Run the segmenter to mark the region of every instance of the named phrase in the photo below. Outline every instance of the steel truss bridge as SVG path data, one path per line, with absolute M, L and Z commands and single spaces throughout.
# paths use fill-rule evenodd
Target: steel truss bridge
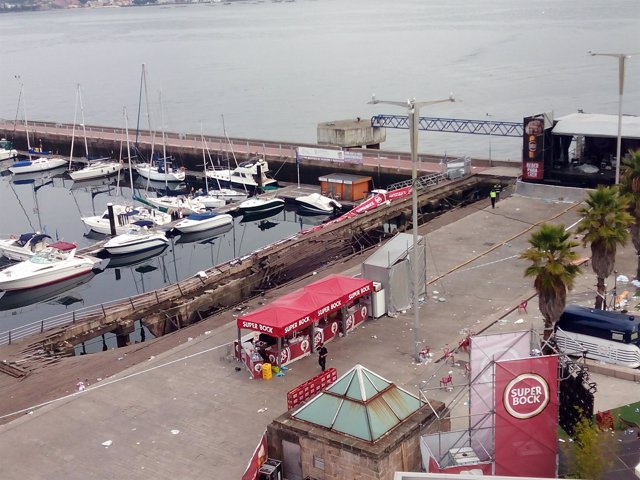
M 418 126 L 419 130 L 492 136 L 517 137 L 522 139 L 523 131 L 523 124 L 520 122 L 512 122 L 485 120 L 456 119 L 448 118 L 420 117 Z M 379 115 L 371 117 L 371 125 L 374 127 L 382 127 L 400 129 L 409 129 L 409 117 L 401 115 Z

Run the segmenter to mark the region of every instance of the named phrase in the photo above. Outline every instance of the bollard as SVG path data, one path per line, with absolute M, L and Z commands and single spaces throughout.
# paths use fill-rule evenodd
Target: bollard
M 112 204 L 111 202 L 107 204 L 107 208 L 108 212 L 110 227 L 111 235 L 114 236 L 116 235 L 116 229 L 114 213 L 113 208 L 113 202 Z

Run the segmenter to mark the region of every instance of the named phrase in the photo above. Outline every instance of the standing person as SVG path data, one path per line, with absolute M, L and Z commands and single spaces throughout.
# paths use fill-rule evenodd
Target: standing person
M 498 184 L 494 186 L 494 189 L 496 193 L 496 202 L 500 200 L 500 195 L 502 188 L 501 184 Z
M 491 204 L 492 208 L 495 208 L 495 206 L 497 195 L 497 194 L 494 188 L 490 192 L 490 196 Z
M 322 371 L 324 372 L 325 371 L 326 363 L 326 358 L 328 354 L 328 351 L 324 345 L 325 344 L 320 344 L 320 347 L 318 351 L 319 356 L 318 361 Z

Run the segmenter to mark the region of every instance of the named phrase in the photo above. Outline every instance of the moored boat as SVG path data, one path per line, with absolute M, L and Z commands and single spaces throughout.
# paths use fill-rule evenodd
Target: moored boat
M 193 214 L 177 223 L 174 227 L 178 232 L 183 233 L 199 232 L 211 229 L 222 227 L 233 223 L 233 217 L 228 214 L 223 214 L 215 212 L 204 212 L 206 213 Z
M 0 160 L 4 160 L 17 157 L 19 153 L 13 147 L 13 143 L 3 138 L 0 141 Z
M 105 261 L 88 255 L 76 255 L 76 245 L 68 242 L 55 242 L 28 260 L 24 261 L 0 271 L 0 290 L 9 291 L 24 290 L 53 284 L 82 275 L 95 269 L 101 269 Z
M 206 176 L 217 181 L 222 187 L 236 187 L 248 191 L 253 192 L 260 188 L 271 187 L 277 187 L 277 181 L 270 177 L 268 164 L 263 157 L 258 157 L 239 163 L 234 170 L 229 169 L 217 168 L 206 171 Z
M 152 181 L 171 182 L 184 182 L 186 175 L 183 167 L 178 168 L 173 166 L 172 161 L 161 159 L 150 163 L 138 163 L 135 168 L 139 175 Z
M 308 195 L 297 197 L 295 199 L 301 210 L 311 213 L 326 214 L 331 214 L 342 208 L 342 205 L 337 201 L 329 197 L 317 193 L 313 193 Z
M 69 172 L 70 178 L 75 181 L 80 181 L 106 177 L 117 174 L 121 171 L 123 164 L 120 162 L 114 160 L 104 159 L 93 161 L 83 168 Z
M 22 233 L 19 237 L 0 240 L 0 256 L 4 256 L 13 261 L 24 261 L 30 258 L 47 247 L 49 243 L 48 240 L 52 238 L 48 235 L 37 232 Z
M 183 215 L 190 215 L 196 213 L 201 213 L 206 210 L 206 206 L 198 200 L 189 198 L 185 196 L 174 196 L 152 197 L 136 197 L 134 199 L 158 209 L 162 212 L 170 213 L 171 212 L 179 212 Z M 216 207 L 224 205 L 224 202 L 218 202 Z
M 35 159 L 29 160 L 17 161 L 7 169 L 12 173 L 17 174 L 39 172 L 53 169 L 67 165 L 67 160 L 60 157 L 40 157 Z
M 254 213 L 267 211 L 277 209 L 283 207 L 285 202 L 284 200 L 276 197 L 270 198 L 263 198 L 255 197 L 244 201 L 240 203 L 238 207 L 241 212 L 246 213 Z
M 143 252 L 149 250 L 168 245 L 169 241 L 163 232 L 148 230 L 153 227 L 153 223 L 149 221 L 134 222 L 133 227 L 127 233 L 119 235 L 109 240 L 103 247 L 110 255 L 123 255 Z
M 171 215 L 159 211 L 153 208 L 143 207 L 133 207 L 129 205 L 115 204 L 113 208 L 116 233 L 118 235 L 126 233 L 134 222 L 144 220 L 150 221 L 156 226 L 161 226 L 170 223 L 172 220 Z M 111 234 L 110 222 L 108 209 L 100 216 L 81 217 L 81 219 L 85 225 L 95 232 L 107 235 Z

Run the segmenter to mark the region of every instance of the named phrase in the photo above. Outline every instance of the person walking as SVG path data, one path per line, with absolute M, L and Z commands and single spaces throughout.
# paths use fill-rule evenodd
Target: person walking
M 496 193 L 496 201 L 497 203 L 500 199 L 500 194 L 502 189 L 502 185 L 500 184 L 498 184 L 494 186 L 494 189 Z
M 491 204 L 492 208 L 495 208 L 495 206 L 497 195 L 497 193 L 493 188 L 490 192 L 489 197 L 490 195 Z
M 319 356 L 318 361 L 322 371 L 324 372 L 326 367 L 326 358 L 328 354 L 328 351 L 324 344 L 320 344 L 320 347 L 318 351 Z

